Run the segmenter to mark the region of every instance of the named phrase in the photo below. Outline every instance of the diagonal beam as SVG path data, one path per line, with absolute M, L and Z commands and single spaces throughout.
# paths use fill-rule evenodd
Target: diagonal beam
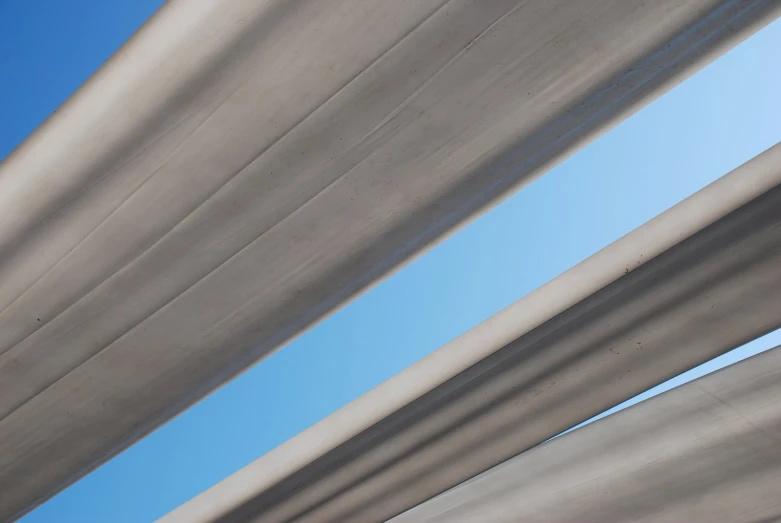
M 536 523 L 639 521 L 646 523 L 680 521 L 719 523 L 769 523 L 781 520 L 781 436 L 781 346 L 663 394 L 545 444 L 519 456 L 391 520 L 391 523 L 460 523 L 470 521 L 493 523 L 532 521 Z
M 687 199 L 329 417 L 169 514 L 162 522 L 204 521 L 273 523 L 291 521 L 310 523 L 384 521 L 666 380 L 781 326 L 781 143 Z

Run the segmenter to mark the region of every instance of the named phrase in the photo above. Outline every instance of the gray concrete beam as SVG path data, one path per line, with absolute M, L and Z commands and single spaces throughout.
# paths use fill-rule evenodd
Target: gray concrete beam
M 778 15 L 781 5 L 777 0 L 590 0 L 586 1 L 358 0 L 171 0 L 79 91 L 0 166 L 0 520 L 23 513 L 140 438 L 301 331 L 469 217 L 548 168 L 552 163 Z
M 767 523 L 781 522 L 781 346 L 668 392 L 535 448 L 391 520 L 391 523 L 514 523 L 519 521 L 538 523 L 670 522 Z
M 662 382 L 781 326 L 781 144 L 776 146 L 641 227 L 313 427 L 294 438 L 163 518 L 164 523 L 203 521 L 280 523 L 290 521 L 305 523 L 384 521 Z

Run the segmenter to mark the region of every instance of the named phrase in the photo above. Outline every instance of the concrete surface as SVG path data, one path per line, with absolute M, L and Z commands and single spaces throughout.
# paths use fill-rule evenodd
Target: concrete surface
M 778 15 L 778 0 L 593 0 L 577 2 L 562 0 L 395 0 L 171 0 L 81 89 L 0 166 L 0 521 L 22 514 L 137 440 L 307 327 L 463 221 L 538 174 L 573 149 Z
M 533 449 L 393 519 L 389 523 L 594 523 L 617 522 L 670 523 L 771 523 L 781 521 L 781 346 L 651 399 Z
M 781 145 L 777 145 L 636 230 L 395 377 L 162 518 L 165 523 L 194 522 L 382 522 L 662 382 L 781 326 Z

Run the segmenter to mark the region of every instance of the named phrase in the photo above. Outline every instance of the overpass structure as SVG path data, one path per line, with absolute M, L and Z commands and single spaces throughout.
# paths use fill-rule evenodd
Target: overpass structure
M 15 519 L 90 471 L 288 340 L 472 216 L 545 171 L 558 160 L 781 14 L 779 0 L 489 0 L 264 0 L 169 0 L 139 32 L 0 166 L 0 520 Z M 485 326 L 457 340 L 379 390 L 399 392 L 378 411 L 371 398 L 357 401 L 340 431 L 330 431 L 340 413 L 264 459 L 260 481 L 222 486 L 170 516 L 192 520 L 260 518 L 264 521 L 378 521 L 398 514 L 644 388 L 778 326 L 778 149 L 772 150 L 645 227 L 651 233 L 627 238 L 547 285 Z M 644 346 L 609 359 L 597 349 L 629 332 Z M 414 452 L 424 452 L 434 472 L 404 486 Z M 475 449 L 474 459 L 453 462 L 456 471 L 435 472 L 463 444 Z M 567 377 L 552 394 L 539 394 L 541 383 L 562 371 Z M 523 401 L 506 402 L 517 381 Z M 509 436 L 520 420 L 528 420 L 522 436 Z M 591 371 L 615 367 L 608 380 Z

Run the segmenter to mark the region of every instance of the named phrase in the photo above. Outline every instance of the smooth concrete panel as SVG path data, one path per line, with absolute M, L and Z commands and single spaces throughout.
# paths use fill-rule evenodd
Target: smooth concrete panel
M 781 144 L 718 180 L 395 377 L 162 518 L 165 523 L 192 522 L 378 522 L 386 520 L 662 382 L 781 326 Z
M 397 0 L 171 0 L 57 112 L 0 166 L 0 503 L 0 521 L 22 514 L 167 420 L 334 309 L 472 215 L 545 170 L 559 158 L 777 16 L 781 5 L 777 0 L 593 0 L 577 2 L 562 0 Z
M 617 522 L 668 523 L 773 523 L 781 520 L 781 348 L 776 348 L 624 410 L 533 449 L 401 515 L 389 523 L 594 523 Z

